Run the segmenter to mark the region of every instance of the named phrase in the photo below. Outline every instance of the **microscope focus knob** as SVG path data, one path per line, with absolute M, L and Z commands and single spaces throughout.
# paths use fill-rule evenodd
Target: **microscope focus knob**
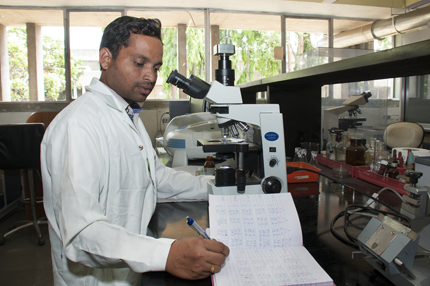
M 275 177 L 268 177 L 263 181 L 262 186 L 263 192 L 267 194 L 274 193 L 280 193 L 282 188 L 282 185 L 279 179 Z
M 409 177 L 409 182 L 413 185 L 417 184 L 418 183 L 418 179 L 421 177 L 422 177 L 423 173 L 415 171 L 409 171 L 404 174 L 408 177 Z
M 276 158 L 272 158 L 269 162 L 269 166 L 273 168 L 274 167 L 278 164 L 278 160 Z

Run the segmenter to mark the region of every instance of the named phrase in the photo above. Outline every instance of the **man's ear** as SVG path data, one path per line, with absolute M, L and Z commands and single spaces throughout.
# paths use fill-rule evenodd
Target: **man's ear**
M 112 55 L 109 49 L 105 47 L 103 47 L 99 52 L 99 60 L 102 70 L 107 70 L 112 61 Z

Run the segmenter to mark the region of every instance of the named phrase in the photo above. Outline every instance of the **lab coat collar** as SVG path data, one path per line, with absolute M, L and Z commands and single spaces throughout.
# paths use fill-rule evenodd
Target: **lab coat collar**
M 130 104 L 116 92 L 97 78 L 93 78 L 90 85 L 86 88 L 93 93 L 96 93 L 102 96 L 102 98 L 106 103 L 107 105 L 123 112 L 129 115 L 133 123 L 135 124 L 134 117 L 138 117 L 138 115 L 142 110 L 142 106 L 144 102 L 139 103 L 137 102 L 133 102 Z M 112 98 L 116 98 L 116 101 Z
M 128 124 L 133 130 L 139 134 L 139 132 L 134 123 L 130 119 L 125 109 L 129 104 L 119 96 L 120 95 L 116 96 L 114 91 L 98 79 L 97 78 L 93 78 L 90 84 L 87 88 L 87 90 L 94 94 L 98 95 L 101 100 L 110 107 L 120 112 L 121 116 L 120 116 L 122 120 Z M 124 101 L 122 102 L 117 97 L 119 97 Z M 125 102 L 125 107 L 124 105 Z
M 120 101 L 115 99 L 114 91 L 98 79 L 97 78 L 93 78 L 90 84 L 87 88 L 87 90 L 95 94 L 96 94 L 100 95 L 104 102 L 109 106 L 119 111 L 124 112 L 124 111 L 128 104 L 127 104 L 125 100 L 124 99 L 125 105 L 124 107 Z

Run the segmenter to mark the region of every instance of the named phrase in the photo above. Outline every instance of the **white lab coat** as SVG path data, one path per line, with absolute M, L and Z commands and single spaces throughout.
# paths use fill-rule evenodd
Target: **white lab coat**
M 45 134 L 41 147 L 41 163 L 44 192 L 44 205 L 49 224 L 55 285 L 138 285 L 142 272 L 153 271 L 164 271 L 172 239 L 157 239 L 147 236 L 147 227 L 158 201 L 185 200 L 207 200 L 207 178 L 193 176 L 184 172 L 177 172 L 164 166 L 157 157 L 147 133 L 140 119 L 133 123 L 111 90 L 97 79 L 93 79 L 86 93 L 63 110 L 51 123 Z

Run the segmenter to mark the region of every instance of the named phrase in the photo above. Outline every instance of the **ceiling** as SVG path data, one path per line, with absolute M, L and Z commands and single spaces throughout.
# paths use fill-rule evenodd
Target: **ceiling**
M 327 33 L 328 23 L 326 19 L 334 17 L 334 34 L 366 25 L 378 19 L 386 19 L 394 15 L 405 13 L 417 5 L 430 2 L 429 0 L 422 1 L 418 0 L 304 0 L 297 1 L 283 0 L 238 0 L 234 1 L 222 0 L 181 0 L 179 5 L 177 0 L 161 0 L 157 1 L 139 0 L 45 0 L 0 0 L 0 24 L 7 26 L 24 25 L 29 22 L 44 26 L 63 26 L 63 8 L 68 8 L 74 10 L 70 15 L 71 26 L 94 26 L 103 27 L 113 20 L 121 15 L 120 11 L 126 9 L 128 15 L 141 17 L 158 18 L 162 21 L 163 27 L 176 27 L 178 23 L 200 28 L 204 27 L 204 9 L 209 8 L 211 25 L 218 25 L 222 29 L 276 30 L 280 29 L 280 14 L 286 15 L 286 31 Z M 312 20 L 308 18 L 317 18 Z

